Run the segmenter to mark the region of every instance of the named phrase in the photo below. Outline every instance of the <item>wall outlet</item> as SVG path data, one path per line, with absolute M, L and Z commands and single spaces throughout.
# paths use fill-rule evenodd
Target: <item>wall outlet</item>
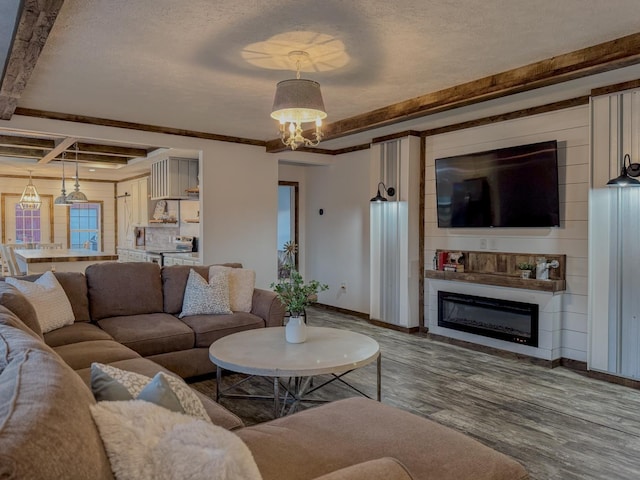
M 487 239 L 483 238 L 484 239 L 480 239 L 480 249 L 487 249 Z
M 346 282 L 342 282 L 340 285 L 340 290 L 344 292 L 346 292 L 347 288 L 347 286 Z
M 492 250 L 497 250 L 497 240 L 495 239 L 490 239 L 489 242 L 489 249 Z

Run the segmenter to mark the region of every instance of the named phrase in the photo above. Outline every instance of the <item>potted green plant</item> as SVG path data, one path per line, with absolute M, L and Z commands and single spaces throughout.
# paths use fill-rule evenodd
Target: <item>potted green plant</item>
M 531 278 L 531 272 L 537 267 L 534 265 L 526 262 L 522 262 L 517 264 L 517 268 L 521 271 L 521 278 L 527 279 Z
M 292 242 L 287 242 L 285 246 L 287 269 L 289 274 L 287 278 L 282 278 L 277 282 L 270 284 L 272 288 L 290 316 L 285 328 L 285 334 L 287 342 L 292 343 L 303 343 L 306 339 L 306 325 L 304 317 L 306 307 L 317 301 L 317 294 L 328 289 L 328 285 L 323 284 L 316 280 L 305 282 L 301 274 L 296 270 L 294 262 L 294 256 L 297 250 L 297 246 Z

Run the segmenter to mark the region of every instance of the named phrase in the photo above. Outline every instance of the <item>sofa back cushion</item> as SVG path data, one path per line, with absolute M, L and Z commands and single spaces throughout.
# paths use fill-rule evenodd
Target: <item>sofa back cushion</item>
M 55 272 L 54 275 L 62 287 L 70 301 L 76 322 L 89 322 L 90 318 L 88 294 L 87 282 L 84 274 L 79 272 Z M 35 281 L 43 274 L 34 274 L 20 277 L 21 280 Z
M 92 419 L 89 408 L 95 402 L 90 391 L 75 372 L 41 341 L 19 329 L 0 323 L 0 477 L 9 479 L 46 478 L 74 478 L 113 479 L 111 469 L 98 431 Z M 1 309 L 0 316 L 13 315 L 6 310 Z
M 209 270 L 210 266 L 203 266 L 174 265 L 162 267 L 162 286 L 164 294 L 164 312 L 176 315 L 182 311 L 184 295 L 190 270 L 192 269 L 197 273 L 207 280 L 209 279 Z M 242 268 L 242 263 L 226 263 L 222 266 L 237 268 Z
M 163 292 L 160 268 L 157 264 L 149 262 L 121 263 L 115 262 L 105 262 L 88 266 L 85 271 L 87 282 L 90 313 L 93 320 L 98 320 L 110 317 L 159 313 L 163 312 Z
M 34 307 L 18 289 L 2 280 L 0 283 L 0 306 L 4 307 L 17 316 L 24 324 L 41 338 L 43 338 L 43 334 Z

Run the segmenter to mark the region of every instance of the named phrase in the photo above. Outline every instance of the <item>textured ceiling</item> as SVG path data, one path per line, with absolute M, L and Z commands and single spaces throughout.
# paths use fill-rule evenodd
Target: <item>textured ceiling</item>
M 66 0 L 18 106 L 29 108 L 165 126 L 268 141 L 277 136 L 277 127 L 269 115 L 277 81 L 295 76 L 293 72 L 276 68 L 288 63 L 276 53 L 289 51 L 286 32 L 297 40 L 310 31 L 320 35 L 307 37 L 317 52 L 322 52 L 322 43 L 341 42 L 342 57 L 329 59 L 332 67 L 302 74 L 321 83 L 329 123 L 401 101 L 640 31 L 637 0 L 447 0 L 321 0 L 187 0 Z M 247 61 L 246 49 L 276 39 L 275 66 Z M 297 49 L 299 42 L 291 41 L 291 50 Z

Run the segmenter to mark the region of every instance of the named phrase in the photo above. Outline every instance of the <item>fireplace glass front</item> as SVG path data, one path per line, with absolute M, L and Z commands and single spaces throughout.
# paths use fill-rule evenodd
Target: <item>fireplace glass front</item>
M 438 291 L 438 325 L 444 327 L 508 341 L 538 347 L 538 305 L 526 303 L 440 291 Z

